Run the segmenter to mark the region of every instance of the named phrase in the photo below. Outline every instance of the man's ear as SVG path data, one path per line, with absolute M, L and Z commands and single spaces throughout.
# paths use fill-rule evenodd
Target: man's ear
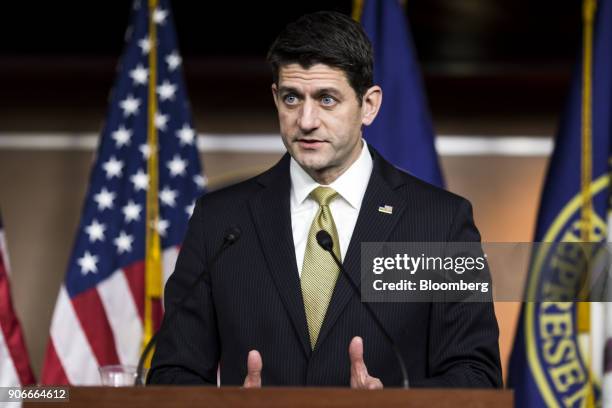
M 278 110 L 278 98 L 277 100 L 278 94 L 278 89 L 276 84 L 274 82 L 271 87 L 272 92 L 275 105 Z
M 377 115 L 382 103 L 382 90 L 379 85 L 374 85 L 367 90 L 362 98 L 362 104 L 361 108 L 362 114 L 362 124 L 366 126 L 370 125 L 374 120 Z

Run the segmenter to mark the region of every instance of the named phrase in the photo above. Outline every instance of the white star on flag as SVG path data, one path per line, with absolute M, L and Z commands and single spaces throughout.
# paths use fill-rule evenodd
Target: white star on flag
M 113 201 L 116 195 L 114 192 L 109 192 L 104 186 L 99 194 L 94 195 L 94 200 L 97 202 L 99 211 L 102 211 L 107 208 L 112 210 L 113 206 Z
M 134 240 L 132 236 L 128 235 L 123 231 L 121 231 L 119 237 L 115 238 L 113 242 L 117 246 L 117 250 L 119 254 L 121 254 L 125 252 L 130 252 L 132 249 L 132 244 L 133 240 Z
M 193 176 L 193 178 L 194 183 L 198 186 L 198 188 L 203 190 L 206 186 L 208 182 L 208 179 L 204 176 L 200 175 L 197 175 Z
M 173 71 L 181 65 L 182 60 L 180 56 L 177 51 L 173 51 L 172 53 L 167 55 L 165 59 L 166 62 L 168 66 L 169 71 Z
M 177 87 L 171 83 L 167 80 L 165 80 L 162 84 L 157 87 L 157 92 L 161 101 L 162 101 L 169 100 L 167 99 L 173 100 Z
M 122 161 L 118 161 L 114 156 L 111 156 L 109 160 L 102 165 L 103 168 L 106 173 L 107 179 L 112 179 L 112 177 L 121 177 L 122 173 L 123 163 Z
M 159 197 L 162 203 L 168 206 L 173 207 L 176 205 L 176 200 L 178 193 L 176 190 L 173 190 L 166 186 L 159 194 Z
M 167 123 L 169 119 L 168 115 L 165 115 L 159 112 L 156 112 L 155 116 L 155 120 L 154 120 L 156 128 L 161 131 L 165 131 L 166 129 Z
M 163 25 L 168 15 L 168 11 L 164 10 L 159 7 L 158 7 L 154 10 L 153 15 L 153 19 L 156 24 L 158 24 Z
M 112 137 L 115 141 L 117 149 L 118 148 L 122 147 L 124 145 L 129 145 L 132 134 L 132 131 L 127 129 L 123 126 L 120 126 L 118 130 L 112 132 Z
M 97 273 L 97 267 L 98 257 L 93 255 L 88 251 L 86 251 L 82 258 L 78 258 L 77 262 L 81 268 L 82 275 L 87 275 L 87 273 Z
M 142 50 L 142 54 L 144 55 L 148 54 L 150 50 L 152 45 L 150 40 L 148 37 L 144 37 L 144 38 L 138 41 L 138 45 L 141 49 Z
M 195 137 L 195 133 L 194 129 L 190 127 L 187 123 L 185 123 L 182 128 L 176 131 L 176 134 L 180 141 L 180 145 L 182 146 L 187 145 L 192 145 L 194 141 Z
M 136 191 L 143 190 L 147 190 L 148 188 L 149 176 L 145 173 L 144 173 L 142 169 L 139 169 L 137 173 L 130 177 L 130 181 L 134 184 L 134 187 Z
M 104 232 L 106 228 L 105 224 L 101 224 L 95 219 L 93 219 L 91 224 L 84 229 L 89 236 L 89 241 L 92 243 L 98 240 L 100 241 L 104 241 Z
M 127 205 L 122 208 L 122 212 L 123 212 L 125 218 L 125 222 L 128 223 L 132 221 L 138 221 L 140 217 L 141 206 L 135 203 L 131 200 L 129 200 Z
M 143 156 L 144 160 L 148 160 L 151 154 L 151 149 L 149 145 L 147 144 L 143 144 L 139 146 L 139 150 Z
M 148 70 L 143 67 L 140 63 L 135 69 L 131 70 L 129 74 L 133 81 L 134 85 L 143 85 L 147 83 L 148 75 Z
M 170 224 L 169 221 L 161 219 L 158 219 L 157 223 L 156 223 L 155 227 L 160 236 L 164 237 L 166 235 L 166 231 L 168 228 Z
M 136 98 L 134 98 L 131 94 L 126 97 L 126 99 L 122 100 L 119 105 L 123 111 L 124 116 L 126 117 L 137 114 L 139 109 L 140 104 L 140 100 Z
M 185 207 L 185 210 L 188 215 L 189 216 L 191 217 L 195 208 L 195 200 L 192 204 Z
M 175 155 L 171 161 L 167 162 L 167 166 L 169 169 L 172 177 L 176 177 L 178 175 L 185 175 L 185 171 L 187 166 L 187 161 L 182 159 L 177 155 Z

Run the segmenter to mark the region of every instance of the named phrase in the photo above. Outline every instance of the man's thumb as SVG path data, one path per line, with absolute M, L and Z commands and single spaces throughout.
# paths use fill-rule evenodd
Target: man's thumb
M 247 360 L 247 375 L 245 379 L 244 387 L 261 387 L 261 372 L 263 365 L 262 359 L 260 353 L 256 350 L 251 350 L 248 355 Z
M 357 336 L 352 339 L 349 348 L 349 354 L 351 365 L 357 366 L 355 368 L 361 369 L 361 366 L 365 367 L 363 359 L 363 342 L 362 338 Z

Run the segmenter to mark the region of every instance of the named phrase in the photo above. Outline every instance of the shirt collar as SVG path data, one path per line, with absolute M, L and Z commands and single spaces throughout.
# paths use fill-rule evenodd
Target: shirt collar
M 361 154 L 355 162 L 342 174 L 333 182 L 328 186 L 335 190 L 345 200 L 355 209 L 359 209 L 369 181 L 373 166 L 373 161 L 365 140 L 362 139 L 363 143 Z M 301 205 L 304 201 L 315 188 L 321 186 L 291 157 L 290 166 L 291 190 L 291 198 L 295 204 Z

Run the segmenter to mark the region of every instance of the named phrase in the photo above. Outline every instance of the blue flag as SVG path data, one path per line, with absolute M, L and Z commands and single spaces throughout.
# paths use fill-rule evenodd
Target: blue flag
M 429 112 L 426 103 L 421 76 L 404 12 L 397 0 L 365 0 L 361 22 L 372 43 L 374 52 L 374 82 L 383 88 L 383 103 L 376 119 L 364 132 L 365 139 L 372 145 L 388 160 L 398 167 L 432 184 L 442 187 L 444 184 L 439 165 L 434 143 L 434 134 Z
M 54 312 L 41 382 L 48 384 L 100 384 L 98 365 L 135 365 L 138 360 L 143 334 L 145 283 L 145 236 L 147 191 L 150 187 L 147 162 L 152 152 L 147 141 L 149 118 L 153 118 L 158 140 L 158 194 L 159 216 L 154 224 L 160 238 L 165 278 L 171 273 L 196 198 L 203 193 L 204 184 L 191 114 L 185 86 L 169 0 L 159 0 L 156 8 L 150 11 L 147 0 L 134 3 L 118 74 L 111 96 L 106 121 L 100 137 L 73 249 Z M 157 108 L 153 113 L 149 105 L 150 86 L 155 93 Z M 155 37 L 148 32 L 151 25 L 155 28 Z M 152 67 L 149 56 L 157 54 Z
M 607 241 L 607 218 L 610 194 L 609 175 L 612 99 L 612 0 L 599 0 L 597 4 L 592 42 L 586 41 L 581 58 L 575 71 L 568 100 L 558 133 L 542 196 L 534 241 L 553 242 L 579 242 L 584 240 L 586 230 L 590 241 L 602 243 Z M 522 308 L 509 369 L 509 382 L 515 393 L 516 406 L 527 407 L 559 406 L 580 407 L 588 401 L 598 404 L 602 396 L 599 380 L 593 376 L 597 365 L 603 366 L 603 361 L 594 361 L 588 366 L 589 358 L 582 354 L 579 339 L 582 316 L 579 308 L 597 306 L 586 302 L 525 302 Z M 557 252 L 554 245 L 548 253 L 534 255 L 527 284 L 527 299 L 544 299 L 547 288 L 561 284 Z M 584 149 L 583 140 L 585 133 L 583 127 L 591 130 L 591 151 Z M 571 256 L 564 259 L 568 271 L 575 269 Z M 583 92 L 592 88 L 592 96 L 583 104 Z M 592 51 L 592 70 L 584 63 L 586 57 Z M 582 119 L 584 112 L 593 119 L 591 125 Z M 592 86 L 583 87 L 584 78 L 590 79 Z M 587 326 L 604 323 L 587 319 Z M 591 169 L 585 172 L 583 164 Z

